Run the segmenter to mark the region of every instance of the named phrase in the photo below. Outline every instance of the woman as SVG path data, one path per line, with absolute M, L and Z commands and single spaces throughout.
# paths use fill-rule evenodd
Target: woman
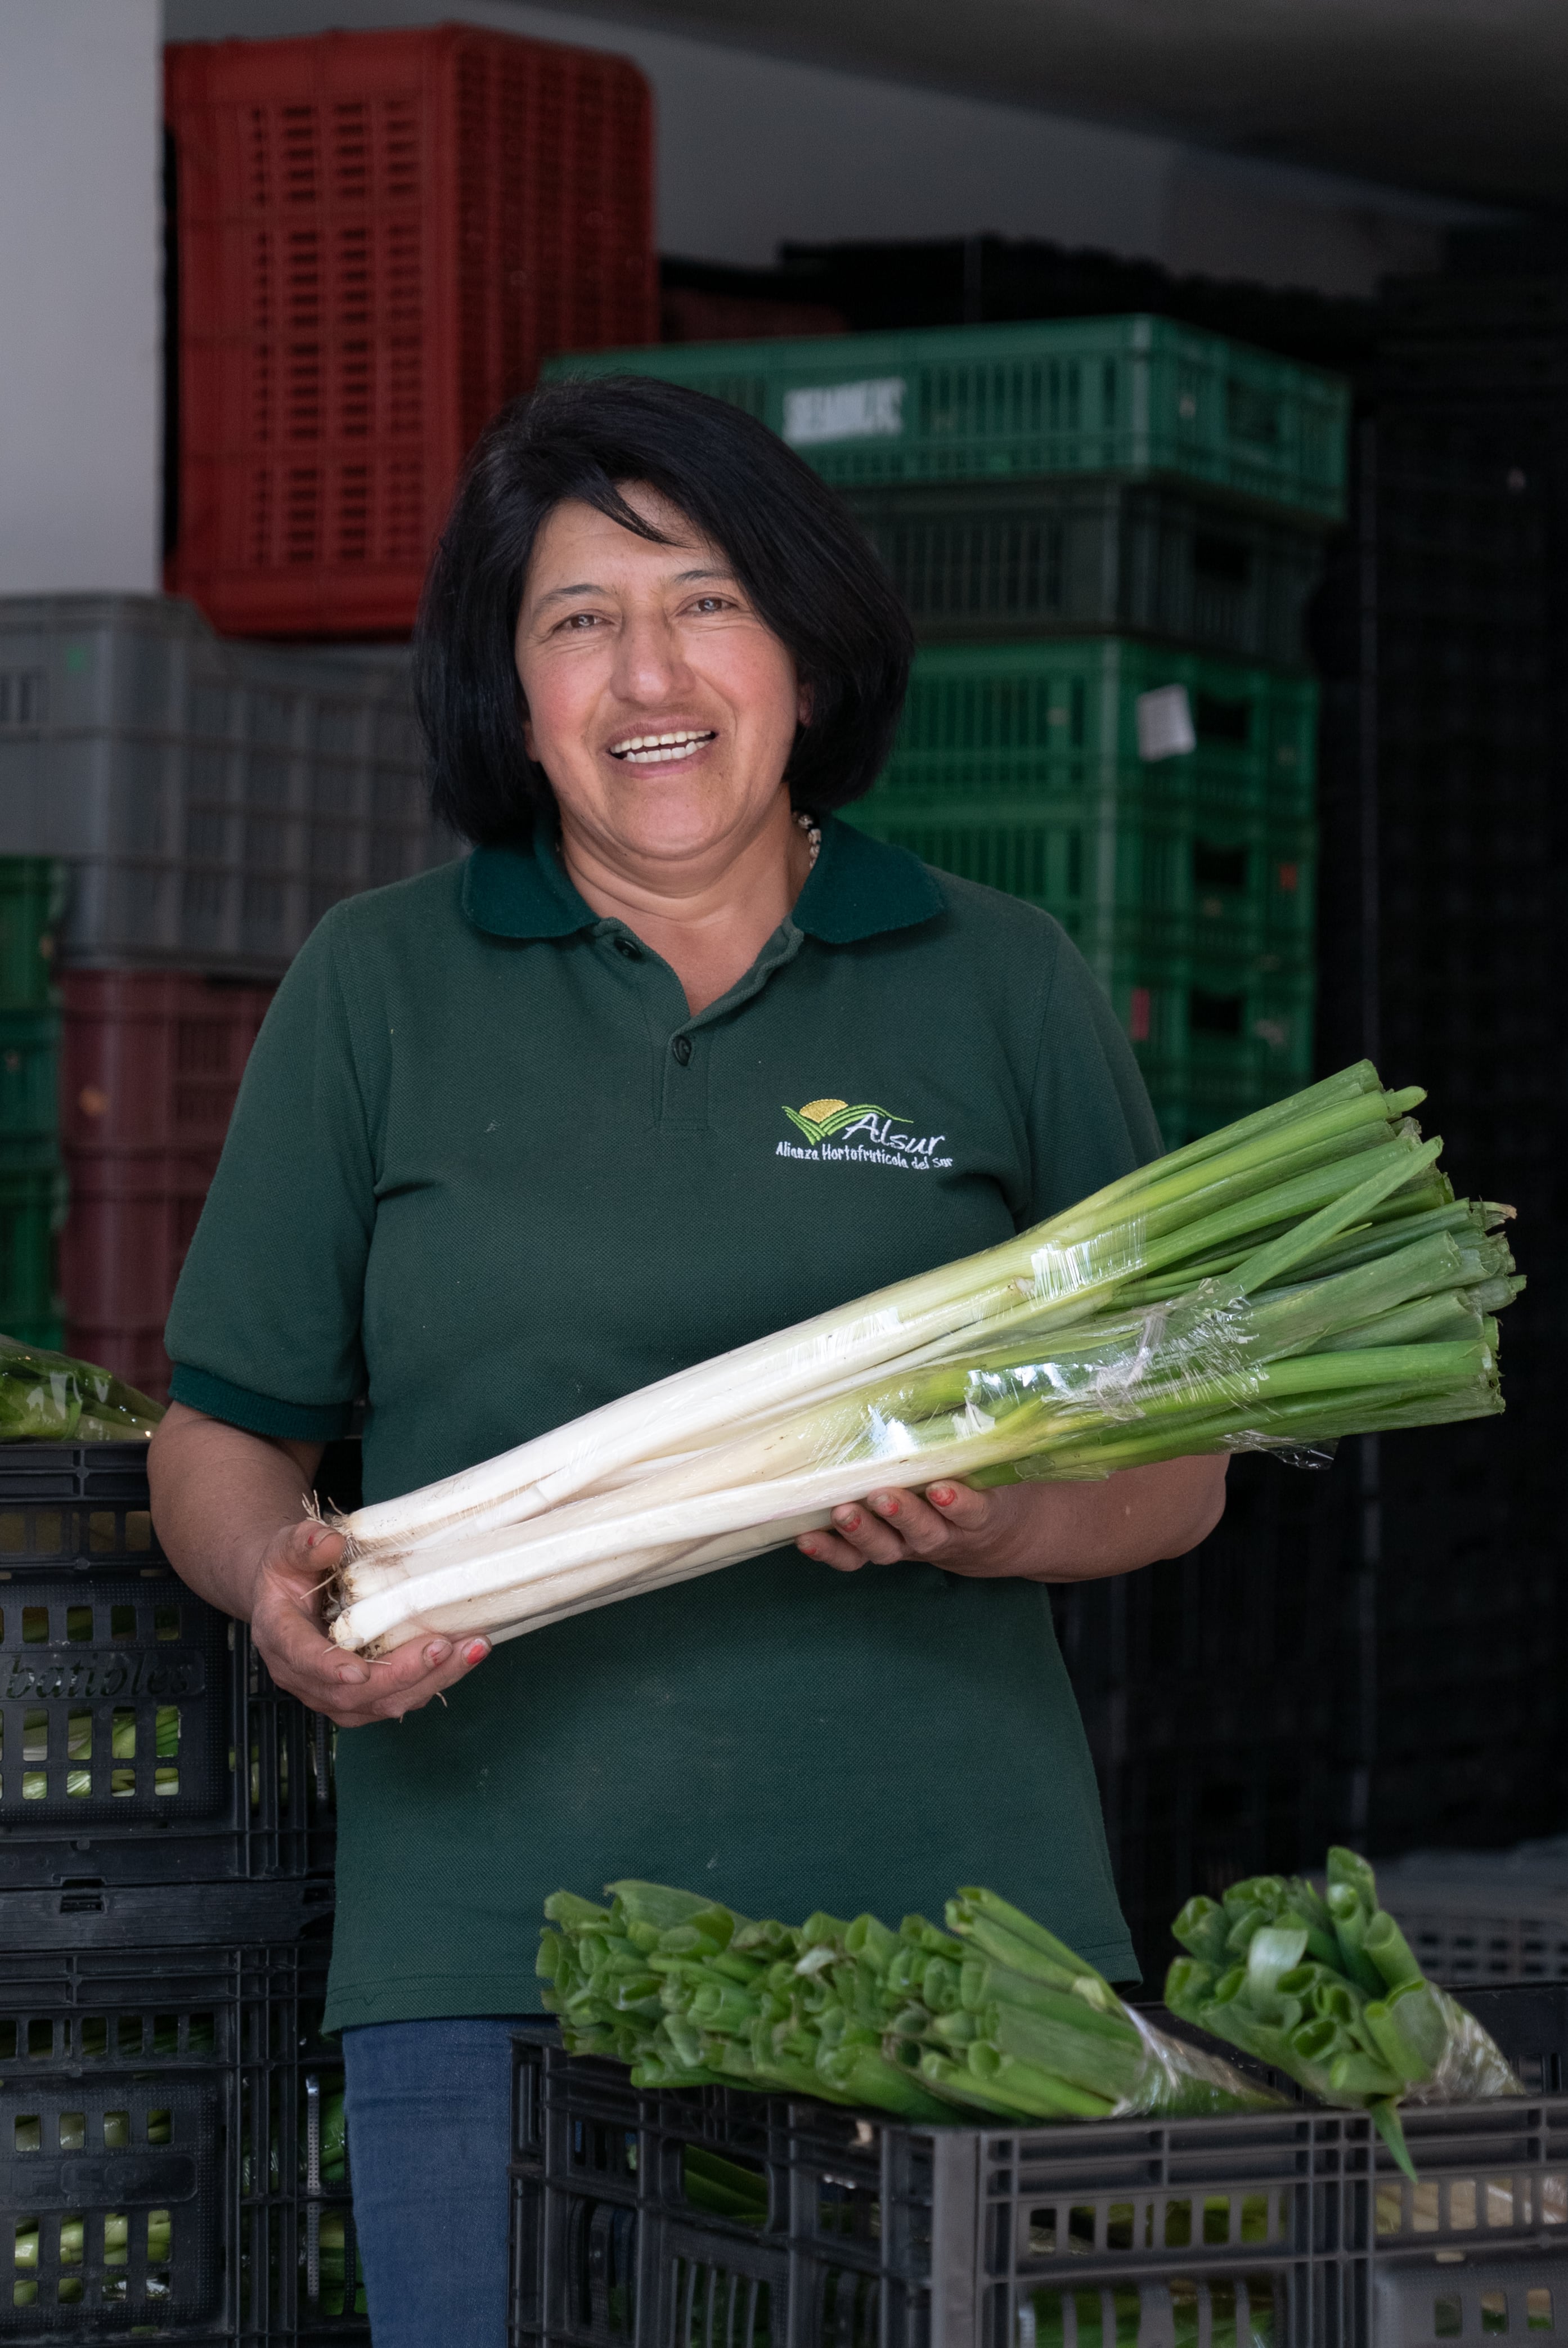
M 328 2022 L 343 2031 L 356 2210 L 377 2347 L 503 2339 L 509 2018 L 538 2012 L 531 1962 L 542 1900 L 633 1874 L 697 1887 L 755 1914 L 934 1909 L 959 1880 L 991 1880 L 1116 1976 L 1136 1971 L 1111 1883 L 1088 1756 L 1050 1627 L 1046 1581 L 1126 1570 L 1195 1544 L 1222 1508 L 1222 1463 L 1181 1460 L 1088 1485 L 868 1494 L 823 1533 L 713 1578 L 601 1610 L 500 1648 L 434 1638 L 366 1663 L 323 1636 L 322 1591 L 341 1549 L 304 1510 L 319 1452 L 364 1395 L 366 1498 L 415 1488 L 705 1356 L 1009 1235 L 1146 1159 L 1159 1139 L 1131 1056 L 1085 965 L 1048 916 L 867 840 L 830 812 L 869 788 L 887 754 L 908 670 L 908 623 L 847 512 L 785 445 L 736 409 L 677 388 L 634 380 L 552 386 L 505 414 L 480 445 L 433 571 L 421 624 L 421 701 L 440 813 L 477 846 L 466 861 L 338 906 L 295 960 L 260 1037 L 168 1328 L 176 1399 L 151 1448 L 155 1514 L 170 1558 L 194 1588 L 244 1618 L 276 1680 L 353 1734 L 338 1740 L 338 1917 Z M 930 1145 L 918 1168 L 887 1150 L 806 1148 L 788 1113 L 857 1102 Z

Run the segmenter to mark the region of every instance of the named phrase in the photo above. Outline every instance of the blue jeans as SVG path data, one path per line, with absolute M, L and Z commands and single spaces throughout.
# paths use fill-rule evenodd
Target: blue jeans
M 508 2328 L 511 2034 L 518 2031 L 553 2031 L 552 2024 L 479 2017 L 346 2028 L 342 2035 L 355 2225 L 364 2267 L 373 2348 L 506 2348 Z

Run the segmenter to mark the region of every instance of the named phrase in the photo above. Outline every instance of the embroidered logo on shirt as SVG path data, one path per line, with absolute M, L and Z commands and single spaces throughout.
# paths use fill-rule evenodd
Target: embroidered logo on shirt
M 785 1140 L 778 1143 L 775 1155 L 814 1162 L 849 1162 L 891 1166 L 912 1171 L 952 1167 L 953 1159 L 934 1154 L 946 1137 L 941 1133 L 919 1137 L 905 1129 L 909 1120 L 870 1101 L 853 1105 L 838 1097 L 824 1097 L 809 1101 L 799 1110 L 785 1106 L 782 1113 L 806 1138 L 808 1148 Z

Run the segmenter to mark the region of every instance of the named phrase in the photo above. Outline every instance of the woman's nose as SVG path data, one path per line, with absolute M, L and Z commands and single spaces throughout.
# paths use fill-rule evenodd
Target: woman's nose
M 662 613 L 629 614 L 619 641 L 614 685 L 622 699 L 647 705 L 669 698 L 685 675 L 685 664 L 676 633 Z

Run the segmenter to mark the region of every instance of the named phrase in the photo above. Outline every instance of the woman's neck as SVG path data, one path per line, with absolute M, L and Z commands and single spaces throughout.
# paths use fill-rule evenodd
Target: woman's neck
M 727 993 L 748 972 L 766 942 L 789 913 L 811 866 L 812 849 L 781 795 L 777 810 L 750 839 L 738 844 L 718 843 L 710 852 L 676 862 L 637 859 L 582 831 L 562 809 L 562 849 L 566 870 L 577 891 L 595 914 L 618 920 L 675 971 L 694 1016 Z

